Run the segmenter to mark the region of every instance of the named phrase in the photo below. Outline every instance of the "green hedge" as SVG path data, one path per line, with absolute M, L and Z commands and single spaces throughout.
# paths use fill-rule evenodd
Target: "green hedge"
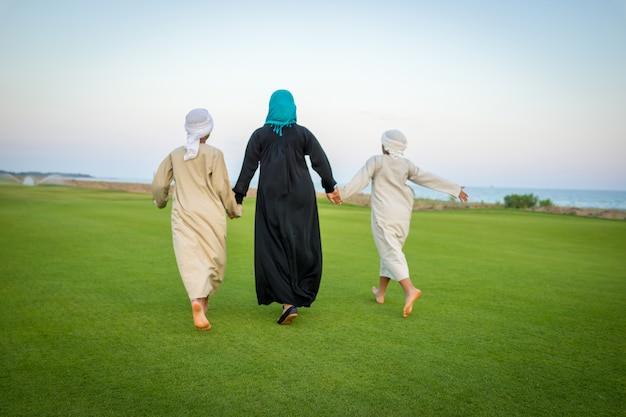
M 532 193 L 530 194 L 522 194 L 524 195 L 514 194 L 508 195 L 504 197 L 504 204 L 506 208 L 514 208 L 518 209 L 523 208 L 530 208 L 534 207 L 538 205 L 542 207 L 548 207 L 553 205 L 550 199 L 539 200 L 539 198 Z

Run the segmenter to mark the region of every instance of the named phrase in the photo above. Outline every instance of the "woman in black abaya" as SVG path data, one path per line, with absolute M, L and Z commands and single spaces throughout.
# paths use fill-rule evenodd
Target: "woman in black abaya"
M 297 307 L 309 307 L 316 297 L 320 286 L 322 267 L 322 252 L 315 189 L 304 157 L 309 156 L 312 167 L 321 178 L 323 187 L 330 201 L 340 205 L 340 198 L 336 189 L 331 167 L 324 151 L 314 135 L 306 128 L 296 123 L 296 108 L 293 97 L 288 90 L 278 90 L 270 97 L 269 110 L 264 126 L 254 132 L 248 142 L 240 175 L 234 188 L 237 203 L 241 204 L 248 190 L 250 182 L 256 171 L 260 167 L 256 206 L 254 246 L 254 257 L 257 303 L 267 305 L 276 302 L 284 305 L 278 324 L 290 324 L 297 316 Z

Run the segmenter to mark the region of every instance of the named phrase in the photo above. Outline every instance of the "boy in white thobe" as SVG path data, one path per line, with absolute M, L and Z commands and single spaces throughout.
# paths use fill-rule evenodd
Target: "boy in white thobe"
M 461 187 L 452 182 L 421 170 L 409 160 L 401 156 L 407 145 L 406 137 L 398 130 L 389 130 L 382 135 L 382 146 L 383 154 L 372 156 L 340 193 L 343 200 L 365 188 L 371 182 L 371 223 L 373 236 L 380 258 L 379 288 L 372 287 L 377 303 L 382 304 L 390 278 L 399 282 L 405 293 L 405 303 L 402 317 L 407 317 L 412 311 L 413 303 L 421 296 L 421 291 L 414 286 L 409 277 L 408 265 L 402 249 L 408 235 L 414 200 L 413 192 L 406 182 L 408 180 L 418 185 L 446 193 L 466 203 L 468 197 Z

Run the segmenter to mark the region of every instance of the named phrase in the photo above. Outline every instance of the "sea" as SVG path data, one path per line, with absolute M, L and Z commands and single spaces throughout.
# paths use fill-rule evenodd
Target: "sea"
M 539 201 L 544 200 L 550 200 L 553 206 L 585 208 L 610 209 L 626 210 L 626 191 L 612 190 L 588 190 L 566 189 L 520 188 L 492 187 L 474 187 L 466 186 L 465 191 L 469 196 L 469 201 L 479 203 L 481 202 L 491 204 L 504 203 L 504 196 L 515 194 L 522 195 L 533 194 Z M 414 191 L 416 198 L 423 198 L 444 200 L 448 199 L 447 195 L 422 187 L 412 187 Z
M 469 197 L 469 202 L 492 204 L 504 204 L 504 196 L 515 194 L 522 195 L 533 194 L 539 200 L 550 200 L 553 206 L 618 210 L 626 210 L 626 190 L 590 190 L 568 189 L 528 188 L 488 187 L 480 186 L 474 187 L 466 185 L 465 190 Z M 411 184 L 409 184 L 413 190 L 416 198 L 421 198 L 446 201 L 451 198 L 446 194 Z M 152 180 L 138 179 L 126 179 L 117 181 L 128 182 L 150 183 Z M 370 188 L 363 189 L 363 193 L 370 193 Z M 317 192 L 324 192 L 320 187 Z M 255 187 L 256 183 L 250 186 Z

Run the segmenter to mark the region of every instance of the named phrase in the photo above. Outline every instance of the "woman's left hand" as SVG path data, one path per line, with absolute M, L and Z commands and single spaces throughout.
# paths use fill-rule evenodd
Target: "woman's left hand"
M 336 187 L 332 193 L 327 193 L 327 197 L 333 204 L 337 205 L 341 205 L 342 202 L 341 197 L 337 188 Z

